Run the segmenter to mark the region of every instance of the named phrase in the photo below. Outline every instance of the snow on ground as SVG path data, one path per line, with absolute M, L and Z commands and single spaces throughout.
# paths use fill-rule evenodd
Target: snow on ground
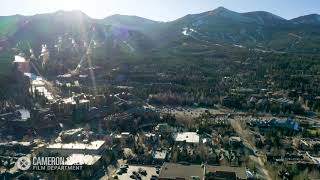
M 233 44 L 234 47 L 243 48 L 245 48 L 245 46 L 241 45 Z

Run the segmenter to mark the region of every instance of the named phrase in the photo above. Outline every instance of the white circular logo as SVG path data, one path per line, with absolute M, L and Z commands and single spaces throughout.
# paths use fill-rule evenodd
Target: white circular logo
M 26 157 L 21 157 L 17 160 L 16 164 L 17 168 L 24 171 L 29 169 L 31 166 L 31 162 L 30 158 Z

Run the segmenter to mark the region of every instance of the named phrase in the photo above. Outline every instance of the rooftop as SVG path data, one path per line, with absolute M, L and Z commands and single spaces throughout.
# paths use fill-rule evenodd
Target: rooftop
M 223 172 L 233 172 L 235 173 L 237 178 L 243 179 L 247 179 L 246 172 L 246 168 L 244 167 L 238 167 L 222 166 L 213 166 L 207 165 L 206 168 L 206 173 L 211 172 L 215 173 L 217 172 L 221 172 L 219 173 L 223 174 Z
M 182 179 L 191 179 L 191 177 L 199 177 L 199 179 L 203 179 L 203 170 L 201 166 L 199 165 L 185 165 L 174 163 L 164 163 L 160 171 L 159 175 L 159 179 L 177 179 L 181 178 Z
M 16 141 L 13 141 L 9 142 L 2 142 L 1 141 L 0 146 L 10 146 L 14 145 L 29 146 L 33 144 L 34 143 L 29 142 L 25 142 L 21 141 L 21 142 Z
M 92 141 L 92 142 L 87 144 L 83 143 L 69 143 L 63 144 L 65 143 L 59 143 L 51 144 L 46 147 L 49 149 L 87 149 L 96 150 L 100 148 L 100 147 L 104 145 L 105 141 L 98 140 L 96 141 Z
M 167 152 L 168 151 L 155 151 L 153 155 L 154 160 L 155 159 L 164 160 L 166 158 Z
M 175 141 L 180 142 L 184 142 L 184 141 L 188 143 L 199 143 L 200 138 L 198 134 L 195 132 L 184 132 L 180 133 L 177 133 L 175 139 Z
M 26 109 L 18 109 L 18 110 L 21 114 L 21 120 L 26 120 L 30 118 L 30 111 Z
M 69 104 L 76 104 L 76 103 L 73 99 L 72 97 L 68 97 L 70 98 L 66 98 L 62 100 L 64 102 L 62 103 Z
M 16 54 L 15 59 L 13 62 L 15 63 L 19 63 L 26 62 L 26 59 L 24 57 L 17 55 Z
M 121 135 L 124 136 L 129 136 L 131 134 L 128 132 L 122 132 Z
M 83 132 L 83 128 L 78 128 L 76 129 L 70 129 L 66 131 L 62 132 L 62 134 L 67 135 L 73 135 L 81 132 L 82 130 Z
M 74 154 L 70 155 L 67 159 L 65 163 L 65 165 L 94 165 L 101 157 L 102 156 L 94 155 L 77 154 Z
M 237 142 L 241 142 L 242 141 L 240 137 L 235 136 L 231 136 L 233 137 L 230 137 L 230 141 Z

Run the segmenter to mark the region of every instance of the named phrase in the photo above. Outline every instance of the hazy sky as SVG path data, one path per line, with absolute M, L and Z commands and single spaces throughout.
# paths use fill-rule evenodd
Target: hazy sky
M 1 0 L 0 5 L 0 15 L 11 15 L 15 14 L 30 15 L 52 12 L 59 10 L 80 10 L 94 18 L 102 18 L 114 14 L 135 15 L 155 20 L 164 21 L 174 20 L 187 14 L 194 14 L 214 9 L 220 6 L 239 12 L 244 12 L 261 10 L 268 11 L 288 19 L 308 14 L 315 13 L 320 14 L 320 0 Z

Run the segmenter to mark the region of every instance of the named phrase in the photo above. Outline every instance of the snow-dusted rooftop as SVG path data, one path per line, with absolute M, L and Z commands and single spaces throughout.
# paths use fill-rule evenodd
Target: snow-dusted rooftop
M 95 141 L 91 141 L 93 142 L 87 144 L 85 143 L 59 143 L 51 144 L 46 147 L 49 149 L 84 149 L 97 150 L 104 145 L 105 141 L 99 140 Z
M 154 159 L 164 160 L 166 158 L 167 152 L 168 151 L 156 151 L 153 156 Z
M 83 128 L 79 128 L 75 129 L 70 129 L 66 131 L 62 132 L 62 134 L 67 135 L 73 135 L 82 131 L 83 131 Z
M 24 57 L 17 55 L 15 56 L 15 60 L 12 62 L 17 63 L 21 63 L 26 62 L 26 59 Z
M 21 120 L 26 120 L 30 118 L 30 111 L 26 109 L 18 109 L 18 110 L 21 114 Z
M 86 99 L 82 99 L 78 102 L 81 103 L 89 103 L 91 101 Z
M 63 99 L 63 102 L 66 104 L 76 104 L 76 102 L 72 99 L 74 98 L 71 97 Z
M 177 133 L 176 136 L 175 141 L 180 142 L 184 142 L 184 141 L 188 143 L 199 143 L 200 138 L 198 134 L 195 132 L 184 132 L 180 133 Z
M 12 145 L 16 145 L 29 146 L 33 144 L 30 142 L 24 142 L 12 141 L 10 142 L 2 142 L 1 141 L 0 146 Z
M 77 154 L 73 154 L 68 157 L 67 158 L 66 163 L 65 161 L 65 165 L 93 165 L 102 157 L 98 155 L 93 155 Z

